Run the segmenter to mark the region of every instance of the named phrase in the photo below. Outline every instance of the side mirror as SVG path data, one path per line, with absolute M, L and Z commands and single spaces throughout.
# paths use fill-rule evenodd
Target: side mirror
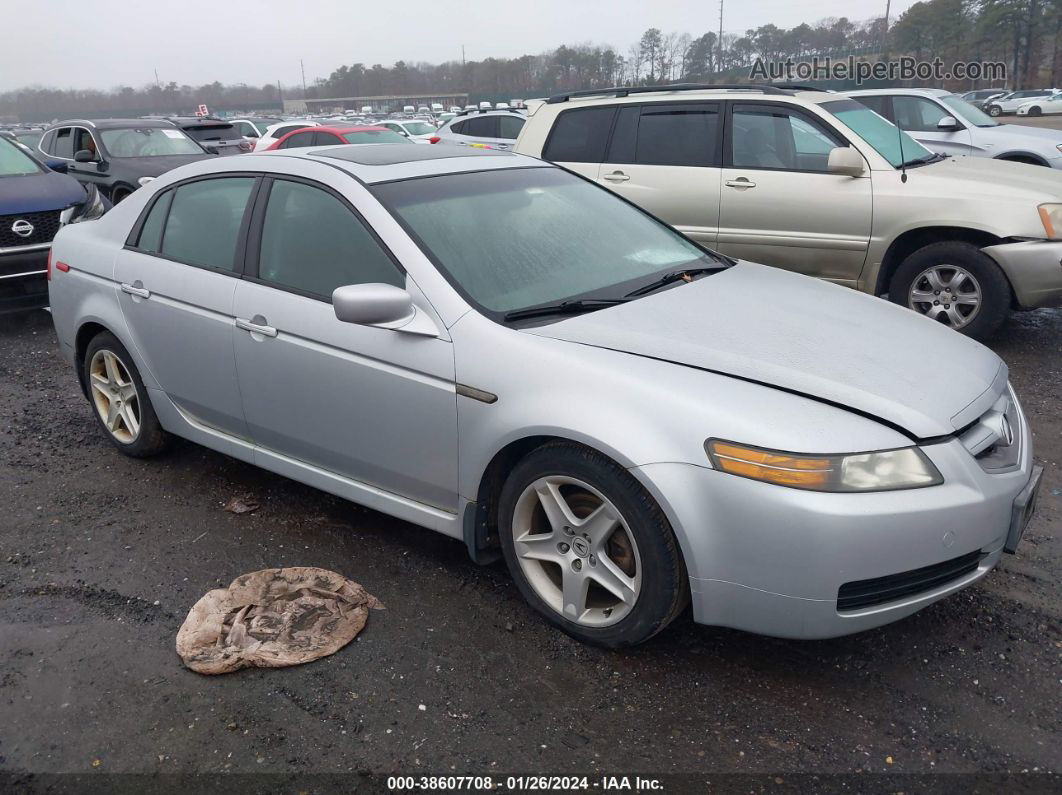
M 45 165 L 50 169 L 58 173 L 66 174 L 68 170 L 68 163 L 62 160 L 50 159 L 45 161 Z
M 337 319 L 347 323 L 384 328 L 426 336 L 438 337 L 438 330 L 433 322 L 426 314 L 415 307 L 409 292 L 393 285 L 378 283 L 340 286 L 333 291 L 332 302 Z
M 86 150 L 78 150 L 74 155 L 75 162 L 80 163 L 90 163 L 95 161 L 96 159 L 95 155 L 90 150 L 84 149 Z
M 854 177 L 862 176 L 865 169 L 865 163 L 861 154 L 854 147 L 836 147 L 829 151 L 827 169 L 831 173 Z
M 955 130 L 959 128 L 959 124 L 956 118 L 952 116 L 945 116 L 938 121 L 937 128 L 941 130 Z

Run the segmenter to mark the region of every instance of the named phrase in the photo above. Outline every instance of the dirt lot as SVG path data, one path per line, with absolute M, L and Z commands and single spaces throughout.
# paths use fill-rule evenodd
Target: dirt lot
M 503 567 L 475 567 L 461 544 L 342 501 L 187 443 L 147 463 L 123 458 L 99 433 L 71 372 L 59 357 L 49 316 L 43 312 L 0 332 L 0 772 L 18 776 L 57 771 L 91 774 L 192 772 L 408 774 L 519 772 L 765 774 L 767 783 L 798 773 L 1014 773 L 1062 770 L 1062 413 L 1062 309 L 1014 315 L 993 346 L 1008 362 L 1034 431 L 1037 460 L 1047 468 L 1042 503 L 1021 550 L 979 584 L 893 626 L 829 642 L 792 642 L 694 625 L 688 616 L 644 647 L 617 653 L 585 647 L 546 627 L 522 602 Z M 364 584 L 387 604 L 356 641 L 332 657 L 296 668 L 204 677 L 185 670 L 174 652 L 174 636 L 189 607 L 206 591 L 254 569 L 291 565 L 325 566 Z M 251 494 L 262 508 L 238 517 L 221 508 L 235 494 Z M 1023 782 L 1042 790 L 1049 780 L 1029 775 Z

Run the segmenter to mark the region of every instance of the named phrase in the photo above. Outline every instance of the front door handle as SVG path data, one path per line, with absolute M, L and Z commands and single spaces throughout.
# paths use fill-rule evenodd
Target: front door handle
M 149 299 L 151 294 L 149 290 L 143 287 L 142 283 L 138 279 L 134 284 L 122 283 L 120 285 L 120 289 L 127 294 L 145 299 Z
M 603 179 L 613 182 L 624 182 L 630 180 L 629 176 L 620 171 L 615 171 L 611 173 L 604 175 Z
M 265 325 L 265 319 L 257 315 L 251 320 L 236 318 L 235 323 L 236 327 L 265 337 L 277 337 L 277 328 Z
M 740 177 L 734 180 L 726 180 L 725 185 L 729 187 L 740 188 L 752 188 L 756 187 L 756 183 L 744 177 Z

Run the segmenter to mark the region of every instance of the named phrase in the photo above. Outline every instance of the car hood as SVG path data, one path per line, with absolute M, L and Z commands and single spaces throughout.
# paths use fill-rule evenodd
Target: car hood
M 83 202 L 86 196 L 85 190 L 74 178 L 51 171 L 44 173 L 0 178 L 0 216 L 62 209 Z
M 951 434 L 983 415 L 1006 387 L 1007 369 L 1001 359 L 986 347 L 950 329 L 889 302 L 838 285 L 744 261 L 727 270 L 628 303 L 524 330 L 544 337 L 619 351 L 741 378 L 835 404 L 877 419 L 921 440 Z
M 909 180 L 914 184 L 916 179 L 926 189 L 923 180 L 947 180 L 949 184 L 931 189 L 942 191 L 941 198 L 956 194 L 963 197 L 985 195 L 986 186 L 991 185 L 991 199 L 996 200 L 1008 198 L 1028 198 L 1038 202 L 1056 200 L 1062 196 L 1062 181 L 1055 169 L 982 157 L 958 156 L 907 170 Z
M 138 176 L 148 176 L 157 177 L 179 166 L 217 156 L 205 152 L 202 154 L 117 158 L 113 161 L 116 166 L 121 166 L 129 172 L 134 173 Z
M 1011 139 L 1035 141 L 1037 145 L 1045 145 L 1053 149 L 1058 144 L 1062 144 L 1062 131 L 1025 125 L 1011 124 L 1001 124 L 995 127 L 975 128 L 975 135 L 977 139 L 984 138 L 998 138 L 1001 142 Z M 1051 155 L 1056 156 L 1060 153 L 1056 149 Z

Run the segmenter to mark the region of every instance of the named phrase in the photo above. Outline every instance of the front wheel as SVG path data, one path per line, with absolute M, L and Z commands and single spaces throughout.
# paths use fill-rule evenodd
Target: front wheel
M 1042 116 L 1042 110 L 1039 106 L 1034 106 L 1029 108 L 1026 115 L 1033 116 Z
M 1000 106 L 996 105 L 991 105 L 988 109 L 988 114 L 993 117 L 997 117 L 1002 114 L 1002 110 Z
M 688 579 L 674 533 L 656 502 L 626 470 L 595 451 L 571 443 L 557 442 L 538 448 L 517 464 L 503 487 L 499 507 L 500 534 L 506 563 L 523 597 L 555 626 L 582 641 L 611 648 L 641 643 L 666 627 L 688 602 Z
M 890 280 L 889 297 L 891 301 L 905 306 L 976 339 L 985 339 L 998 329 L 1007 316 L 1011 301 L 1010 286 L 1005 276 L 993 260 L 972 244 L 955 241 L 930 244 L 912 253 L 900 265 Z

